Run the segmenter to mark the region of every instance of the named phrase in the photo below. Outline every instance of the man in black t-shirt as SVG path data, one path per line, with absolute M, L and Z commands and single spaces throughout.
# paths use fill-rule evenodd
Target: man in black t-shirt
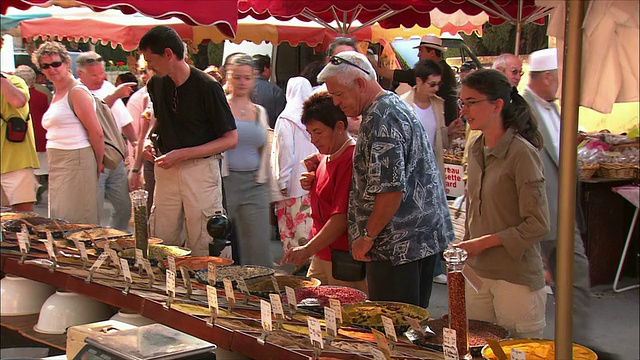
M 443 57 L 443 52 L 445 49 L 442 45 L 442 40 L 438 37 L 434 35 L 424 35 L 419 45 L 414 48 L 418 48 L 418 57 L 420 61 L 425 60 L 432 60 L 437 62 L 441 65 L 443 72 L 440 88 L 435 94 L 445 100 L 445 122 L 447 126 L 458 117 L 456 82 L 455 74 L 451 68 L 446 62 Z M 403 70 L 394 70 L 386 68 L 375 67 L 375 63 L 374 65 L 377 75 L 399 82 L 403 82 L 408 84 L 412 87 L 416 85 L 416 77 L 413 69 Z
M 173 29 L 165 26 L 157 26 L 145 34 L 140 41 L 139 47 L 148 65 L 156 74 L 147 85 L 157 120 L 155 149 L 150 143 L 145 145 L 144 156 L 154 157 L 156 182 L 154 202 L 149 220 L 152 236 L 161 238 L 168 245 L 184 245 L 192 250 L 192 255 L 199 256 L 208 255 L 208 244 L 211 239 L 206 230 L 207 220 L 217 212 L 223 212 L 219 161 L 221 152 L 236 147 L 237 135 L 235 123 L 221 86 L 209 75 L 187 64 L 184 59 L 185 48 L 181 39 Z M 185 226 L 186 240 L 181 238 L 183 222 Z

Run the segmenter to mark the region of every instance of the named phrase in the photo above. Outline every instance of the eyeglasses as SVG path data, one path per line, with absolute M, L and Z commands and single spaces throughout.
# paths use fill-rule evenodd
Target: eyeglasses
M 514 69 L 510 71 L 511 74 L 515 76 L 516 75 L 524 76 L 522 75 L 524 75 L 524 71 L 521 69 Z
M 174 87 L 172 103 L 171 104 L 171 108 L 173 112 L 177 114 L 178 112 L 178 92 L 177 87 Z
M 140 70 L 140 74 L 146 74 L 149 72 L 145 69 L 141 69 L 143 70 Z
M 64 63 L 60 61 L 54 61 L 56 62 L 48 63 L 42 63 L 40 64 L 40 68 L 44 70 L 49 69 L 50 67 L 57 68 L 58 68 Z
M 344 63 L 357 68 L 359 69 L 368 75 L 371 75 L 369 71 L 356 64 L 352 62 L 337 56 L 334 56 L 330 57 L 330 63 L 334 65 L 339 65 Z
M 490 102 L 495 100 L 490 99 L 486 98 L 488 99 L 477 100 L 463 101 L 462 99 L 458 99 L 457 104 L 458 102 L 458 107 L 461 109 L 468 107 L 469 108 L 481 102 L 486 102 L 484 101 Z
M 103 60 L 103 58 L 101 57 L 99 57 L 94 59 L 95 58 L 84 59 L 79 62 L 82 64 L 92 64 L 98 62 L 102 62 Z
M 434 88 L 441 85 L 441 82 L 429 82 L 431 83 L 426 83 L 432 88 Z

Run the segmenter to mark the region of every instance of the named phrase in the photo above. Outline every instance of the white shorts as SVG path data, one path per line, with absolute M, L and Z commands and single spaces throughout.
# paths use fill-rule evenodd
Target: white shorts
M 3 196 L 3 201 L 6 199 L 9 203 L 9 205 L 13 205 L 25 203 L 35 203 L 36 199 L 36 191 L 39 185 L 34 174 L 34 169 L 30 168 L 26 168 L 13 171 L 0 175 L 1 179 L 1 184 Z

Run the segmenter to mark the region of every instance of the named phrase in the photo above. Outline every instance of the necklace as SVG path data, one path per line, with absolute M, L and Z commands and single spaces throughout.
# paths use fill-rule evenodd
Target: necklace
M 331 162 L 332 161 L 334 156 L 341 153 L 342 151 L 353 139 L 352 137 L 348 137 L 348 139 L 343 143 L 339 149 L 331 154 L 329 154 L 327 158 L 327 162 Z

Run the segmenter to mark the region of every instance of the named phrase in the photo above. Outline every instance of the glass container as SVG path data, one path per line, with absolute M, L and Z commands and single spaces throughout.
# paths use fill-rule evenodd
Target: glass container
M 148 258 L 149 239 L 147 199 L 148 199 L 148 191 L 141 189 L 131 191 L 130 195 L 134 209 L 134 224 L 136 248 L 142 250 L 144 258 Z
M 465 279 L 462 272 L 467 258 L 467 252 L 463 249 L 456 247 L 451 247 L 443 252 L 447 267 L 448 305 L 449 305 L 449 328 L 456 331 L 456 346 L 459 358 L 467 360 L 473 359 L 469 350 L 468 329 L 469 331 L 466 309 Z

